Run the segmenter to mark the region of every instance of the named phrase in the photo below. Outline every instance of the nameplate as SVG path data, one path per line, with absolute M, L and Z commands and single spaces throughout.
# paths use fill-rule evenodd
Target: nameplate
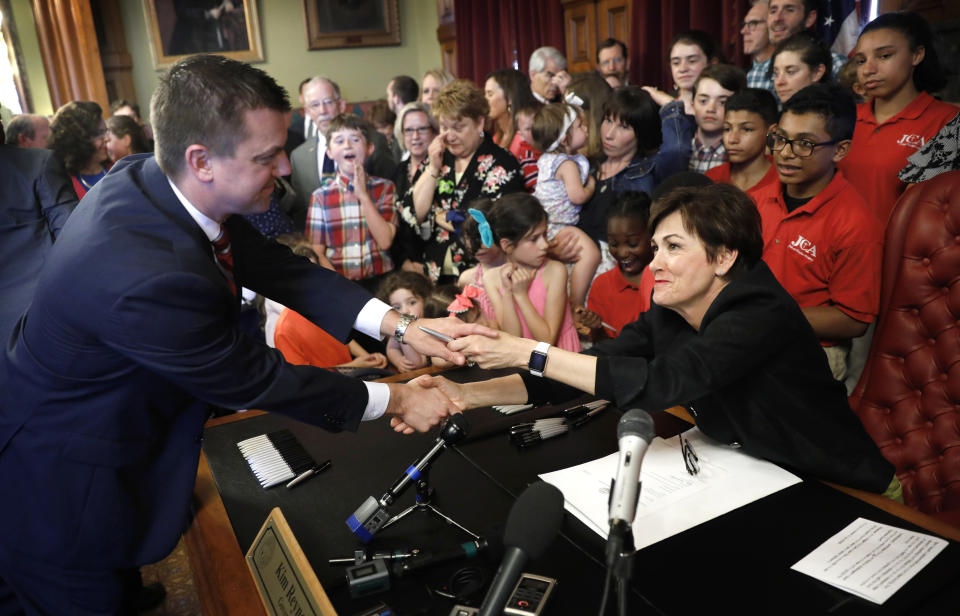
M 246 555 L 246 562 L 250 569 L 266 611 L 272 616 L 337 616 L 334 609 L 280 509 L 276 506 L 268 516 Z

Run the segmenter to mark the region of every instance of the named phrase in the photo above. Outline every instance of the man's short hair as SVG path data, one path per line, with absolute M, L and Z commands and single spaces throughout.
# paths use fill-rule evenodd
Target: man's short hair
M 343 130 L 356 130 L 360 132 L 367 144 L 371 143 L 373 130 L 369 122 L 362 118 L 352 113 L 343 113 L 333 117 L 324 133 L 325 138 L 329 142 L 335 132 Z
M 247 111 L 265 108 L 280 112 L 290 111 L 290 106 L 286 91 L 267 73 L 248 64 L 220 56 L 200 54 L 188 57 L 178 62 L 162 76 L 151 100 L 151 118 L 154 129 L 156 158 L 160 167 L 168 176 L 175 177 L 181 173 L 185 165 L 184 153 L 191 144 L 202 144 L 216 156 L 233 156 L 237 144 L 249 137 L 244 115 Z
M 396 114 L 390 107 L 385 99 L 378 99 L 371 104 L 369 111 L 366 115 L 370 123 L 376 127 L 382 125 L 389 125 L 392 129 L 396 120 Z
M 625 43 L 613 38 L 607 38 L 600 42 L 597 47 L 596 59 L 599 64 L 600 60 L 599 55 L 602 50 L 610 47 L 619 46 L 624 60 L 628 57 L 627 47 Z
M 328 77 L 320 75 L 310 78 L 307 82 L 307 86 L 311 86 L 316 85 L 322 83 L 326 83 L 330 85 L 338 99 L 342 98 L 341 91 L 339 85 L 335 81 Z
M 711 79 L 717 82 L 725 89 L 732 92 L 738 92 L 746 87 L 746 75 L 744 71 L 738 67 L 727 64 L 710 64 L 703 69 L 695 81 L 693 88 L 695 94 L 699 84 L 703 79 Z
M 142 119 L 140 111 L 139 105 L 126 99 L 117 99 L 112 102 L 110 106 L 111 114 L 115 114 L 118 109 L 125 107 L 129 107 L 136 115 L 138 120 Z
M 666 217 L 679 211 L 684 230 L 697 236 L 704 246 L 709 262 L 714 262 L 722 249 L 738 250 L 738 258 L 724 277 L 728 279 L 738 272 L 754 265 L 761 260 L 763 245 L 760 214 L 752 198 L 732 184 L 719 183 L 698 187 L 677 188 L 652 204 L 650 215 L 649 233 L 653 235 L 657 227 Z
M 560 70 L 565 70 L 567 66 L 566 59 L 560 51 L 553 47 L 545 46 L 537 49 L 532 53 L 529 62 L 529 69 L 539 74 L 545 70 L 547 62 L 552 59 L 556 64 Z
M 36 135 L 35 116 L 28 114 L 21 114 L 13 117 L 6 128 L 6 139 L 5 143 L 9 145 L 19 145 L 19 138 L 22 134 L 28 140 L 33 140 Z
M 298 89 L 298 94 L 302 95 L 304 87 L 310 82 L 312 78 L 307 78 L 303 79 L 300 83 Z
M 747 88 L 734 93 L 727 99 L 724 106 L 725 112 L 736 111 L 746 111 L 756 113 L 762 117 L 764 123 L 768 126 L 777 122 L 779 118 L 778 105 L 777 100 L 771 92 L 765 89 L 753 88 Z
M 418 83 L 412 77 L 405 75 L 400 75 L 392 79 L 392 83 L 391 90 L 393 95 L 399 97 L 403 104 L 413 102 L 418 100 L 420 91 Z
M 788 112 L 799 114 L 815 113 L 825 120 L 826 130 L 832 140 L 838 141 L 852 139 L 856 121 L 856 105 L 851 94 L 843 88 L 834 84 L 814 83 L 796 92 L 783 106 L 781 116 Z

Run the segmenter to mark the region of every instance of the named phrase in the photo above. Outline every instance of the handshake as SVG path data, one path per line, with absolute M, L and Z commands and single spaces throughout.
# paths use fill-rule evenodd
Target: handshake
M 527 342 L 536 345 L 535 341 L 517 338 L 480 325 L 465 323 L 454 317 L 438 319 L 421 319 L 408 326 L 403 334 L 403 342 L 421 353 L 441 358 L 456 365 L 463 365 L 468 360 L 477 362 L 482 368 L 494 368 L 526 364 L 530 350 L 524 350 Z M 483 404 L 469 398 L 470 387 L 455 383 L 445 378 L 423 375 L 404 384 L 390 384 L 390 398 L 386 411 L 393 429 L 404 434 L 429 431 L 451 415 Z M 392 334 L 399 317 L 396 313 L 391 313 L 384 319 L 383 332 Z M 423 331 L 419 325 L 454 339 L 447 343 Z

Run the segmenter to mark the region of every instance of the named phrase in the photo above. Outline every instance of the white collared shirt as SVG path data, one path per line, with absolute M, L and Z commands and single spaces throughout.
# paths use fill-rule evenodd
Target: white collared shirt
M 380 326 L 387 312 L 392 309 L 389 305 L 376 298 L 371 298 L 363 307 L 354 321 L 353 328 L 358 331 L 376 339 L 381 339 Z M 362 419 L 366 421 L 376 419 L 383 415 L 389 402 L 390 396 L 389 386 L 384 383 L 373 383 L 364 381 L 368 391 L 368 400 Z M 219 236 L 221 231 L 220 223 L 210 218 L 197 209 L 182 193 L 168 176 L 168 183 L 176 196 L 185 209 L 201 228 L 211 243 Z M 211 244 L 211 253 L 213 248 Z

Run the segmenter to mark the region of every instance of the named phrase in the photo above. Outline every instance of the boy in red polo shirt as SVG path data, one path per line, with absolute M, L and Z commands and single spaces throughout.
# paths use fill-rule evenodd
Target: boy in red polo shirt
M 778 104 L 772 93 L 764 89 L 748 88 L 732 94 L 726 101 L 723 125 L 723 142 L 729 161 L 704 173 L 715 182 L 732 184 L 755 198 L 757 192 L 777 181 L 777 171 L 770 158 L 766 156 L 766 134 L 778 121 Z
M 879 301 L 881 250 L 881 237 L 878 224 L 859 194 L 837 169 L 837 164 L 849 151 L 856 115 L 855 105 L 849 93 L 834 85 L 814 84 L 798 92 L 785 103 L 779 124 L 768 140 L 779 176 L 779 183 L 761 191 L 756 198 L 763 224 L 764 260 L 784 287 L 796 300 L 825 348 L 834 376 L 842 381 L 846 374 L 846 352 L 852 339 L 862 335 L 876 317 Z

